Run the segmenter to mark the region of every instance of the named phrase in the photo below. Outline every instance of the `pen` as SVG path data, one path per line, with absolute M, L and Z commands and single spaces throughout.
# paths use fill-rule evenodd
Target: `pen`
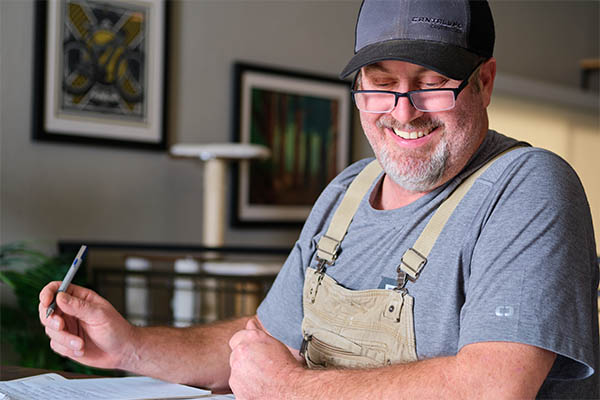
M 65 292 L 75 275 L 85 255 L 87 249 L 87 245 L 82 245 L 74 260 L 69 269 L 51 303 L 47 310 L 46 317 L 47 318 L 53 313 L 56 307 L 56 297 L 59 292 Z

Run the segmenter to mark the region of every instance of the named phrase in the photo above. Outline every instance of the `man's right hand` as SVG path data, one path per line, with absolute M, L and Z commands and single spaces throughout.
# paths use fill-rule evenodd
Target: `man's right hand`
M 38 309 L 40 321 L 45 327 L 45 331 L 51 340 L 50 346 L 56 353 L 73 359 L 83 364 L 101 368 L 113 368 L 126 369 L 127 360 L 134 354 L 135 327 L 123 318 L 109 302 L 91 290 L 71 284 L 65 293 L 59 293 L 57 297 L 57 308 L 53 314 L 46 318 L 47 309 L 59 287 L 61 283 L 56 281 L 50 283 L 43 288 L 39 297 L 40 301 Z

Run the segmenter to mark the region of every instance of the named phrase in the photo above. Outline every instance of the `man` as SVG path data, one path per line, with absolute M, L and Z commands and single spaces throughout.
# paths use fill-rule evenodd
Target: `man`
M 353 96 L 360 113 L 363 128 L 379 162 L 359 161 L 337 176 L 320 196 L 278 278 L 254 317 L 185 329 L 130 326 L 105 299 L 77 285 L 57 297 L 59 311 L 46 320 L 45 312 L 60 283 L 52 282 L 40 294 L 40 317 L 55 351 L 85 364 L 106 368 L 118 368 L 173 381 L 217 389 L 231 389 L 238 398 L 469 398 L 598 397 L 598 329 L 596 295 L 598 273 L 592 225 L 586 198 L 575 174 L 565 162 L 547 151 L 525 147 L 511 150 L 518 142 L 489 130 L 487 116 L 495 74 L 493 21 L 487 2 L 398 0 L 389 2 L 365 0 L 357 22 L 355 54 L 341 76 L 357 72 Z

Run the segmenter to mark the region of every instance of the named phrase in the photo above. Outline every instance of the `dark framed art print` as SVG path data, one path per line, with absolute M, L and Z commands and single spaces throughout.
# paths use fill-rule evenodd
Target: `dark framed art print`
M 166 149 L 165 114 L 167 3 L 163 0 L 52 0 L 36 2 L 34 101 L 33 139 L 114 145 L 153 149 Z
M 234 137 L 239 142 L 266 146 L 270 151 L 270 157 L 263 160 L 242 161 L 236 173 L 232 214 L 234 225 L 297 224 L 304 222 L 313 204 L 326 185 L 349 163 L 351 136 L 351 101 L 348 82 L 324 76 L 242 63 L 235 63 L 234 68 L 234 117 Z

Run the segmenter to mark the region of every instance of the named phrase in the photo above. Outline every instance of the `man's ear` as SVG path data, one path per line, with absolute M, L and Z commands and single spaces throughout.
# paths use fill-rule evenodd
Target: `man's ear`
M 483 105 L 486 109 L 490 103 L 496 74 L 496 60 L 492 57 L 483 63 L 480 68 L 479 75 Z

